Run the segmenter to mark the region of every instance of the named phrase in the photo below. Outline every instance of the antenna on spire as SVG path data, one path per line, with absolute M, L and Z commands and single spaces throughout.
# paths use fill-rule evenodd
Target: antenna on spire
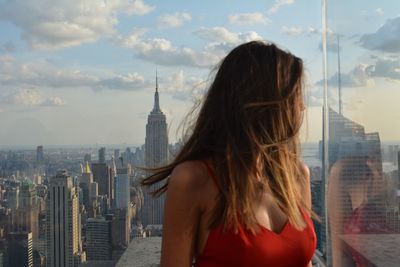
M 160 109 L 159 100 L 158 83 L 158 76 L 157 67 L 156 69 L 156 90 L 154 96 L 154 104 L 152 113 L 153 112 L 157 112 L 157 113 L 161 111 Z
M 157 66 L 156 69 L 156 92 L 158 92 L 158 79 Z
M 338 34 L 337 36 L 337 45 L 338 63 L 338 88 L 339 106 L 339 114 L 341 115 L 343 114 L 342 105 L 342 95 L 341 78 L 340 60 L 340 38 Z

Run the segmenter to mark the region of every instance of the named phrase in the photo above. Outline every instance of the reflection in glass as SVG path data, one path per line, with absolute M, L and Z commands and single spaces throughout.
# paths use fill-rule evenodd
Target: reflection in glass
M 397 13 L 391 11 L 395 6 L 399 7 L 399 3 L 385 1 L 377 3 L 356 1 L 349 3 L 328 1 L 326 33 L 327 37 L 326 43 L 328 75 L 326 79 L 328 99 L 325 104 L 327 124 L 327 135 L 324 141 L 327 149 L 326 173 L 325 182 L 328 187 L 326 196 L 327 206 L 327 219 L 321 223 L 321 236 L 326 238 L 320 251 L 326 252 L 328 266 L 352 267 L 377 266 L 399 266 L 400 254 L 397 249 L 400 244 L 399 225 L 399 155 L 399 129 L 396 122 L 396 99 L 399 95 L 398 86 L 400 78 L 398 74 L 399 64 L 400 41 L 398 31 L 400 27 L 400 18 Z

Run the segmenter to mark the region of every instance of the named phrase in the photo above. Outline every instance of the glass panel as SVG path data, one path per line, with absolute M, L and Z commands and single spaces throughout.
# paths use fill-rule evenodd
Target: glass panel
M 327 1 L 327 89 L 328 94 L 327 109 L 327 122 L 328 174 L 327 179 L 328 235 L 326 246 L 329 266 L 397 266 L 400 261 L 399 209 L 400 199 L 398 162 L 399 158 L 399 139 L 400 135 L 398 101 L 400 94 L 399 90 L 400 74 L 399 56 L 400 48 L 400 18 L 398 14 L 400 1 L 328 1 Z

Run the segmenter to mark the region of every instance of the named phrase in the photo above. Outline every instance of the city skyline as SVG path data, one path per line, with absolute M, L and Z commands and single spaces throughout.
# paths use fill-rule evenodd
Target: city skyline
M 173 1 L 168 3 L 136 0 L 120 0 L 102 5 L 88 0 L 81 5 L 74 1 L 61 2 L 57 5 L 36 9 L 47 6 L 45 0 L 34 0 L 28 5 L 18 1 L 0 3 L 0 27 L 3 33 L 0 40 L 0 145 L 46 145 L 131 144 L 140 145 L 144 143 L 147 108 L 152 99 L 155 69 L 158 68 L 160 80 L 160 94 L 164 98 L 163 107 L 168 119 L 169 136 L 172 143 L 178 140 L 177 129 L 184 116 L 193 105 L 192 98 L 199 97 L 212 79 L 212 69 L 221 57 L 239 43 L 255 39 L 263 39 L 273 41 L 304 59 L 307 77 L 308 133 L 304 134 L 306 141 L 317 142 L 320 138 L 322 87 L 320 81 L 322 77 L 321 60 L 320 1 L 281 0 L 271 1 L 254 1 L 251 5 L 236 1 L 207 2 L 184 4 Z M 396 140 L 400 130 L 395 125 L 399 125 L 394 100 L 398 95 L 398 63 L 395 53 L 399 51 L 396 30 L 400 20 L 391 0 L 377 3 L 365 3 L 358 0 L 348 4 L 346 11 L 337 20 L 339 25 L 328 25 L 332 33 L 341 35 L 343 83 L 344 113 L 365 125 L 368 131 L 380 131 L 383 140 Z M 328 67 L 331 87 L 335 87 L 336 65 Z M 341 23 L 348 22 L 350 13 L 358 19 L 344 28 Z M 375 111 L 379 110 L 389 119 L 384 125 Z M 332 57 L 336 56 L 334 49 L 329 51 Z M 121 121 L 129 122 L 122 127 Z

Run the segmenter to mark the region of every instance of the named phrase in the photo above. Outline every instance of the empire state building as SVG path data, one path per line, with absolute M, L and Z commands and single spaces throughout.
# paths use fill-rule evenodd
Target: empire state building
M 167 163 L 168 159 L 168 142 L 167 127 L 166 118 L 165 114 L 161 111 L 159 103 L 158 80 L 157 73 L 156 75 L 156 90 L 154 96 L 154 104 L 153 108 L 148 117 L 146 128 L 145 149 L 145 163 L 147 168 L 159 167 L 160 166 Z
M 156 90 L 154 96 L 154 105 L 152 110 L 148 116 L 148 119 L 146 127 L 145 150 L 145 163 L 147 168 L 159 167 L 168 162 L 168 141 L 166 117 L 164 113 L 161 111 L 159 103 L 158 80 L 157 73 L 156 75 Z M 144 193 L 144 204 L 142 212 L 142 224 L 146 226 L 150 224 L 162 224 L 163 218 L 163 212 L 165 197 L 161 195 L 158 199 L 152 198 L 148 193 Z M 157 185 L 150 186 L 151 191 L 155 189 Z

